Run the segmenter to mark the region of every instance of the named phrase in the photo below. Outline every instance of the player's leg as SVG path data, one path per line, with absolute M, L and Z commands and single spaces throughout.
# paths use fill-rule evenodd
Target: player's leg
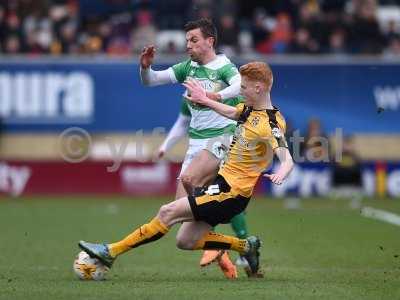
M 226 255 L 224 255 L 225 251 L 219 250 L 204 250 L 200 262 L 200 266 L 206 266 L 218 260 L 219 265 L 227 265 L 232 264 L 229 257 Z M 191 163 L 195 155 L 196 151 L 195 145 L 190 145 L 184 161 L 182 165 L 181 172 L 177 182 L 176 199 L 178 199 L 187 196 L 187 192 L 181 181 L 181 177 L 184 173 L 187 168 Z M 207 181 L 211 182 L 213 178 L 214 180 L 215 174 L 212 174 L 212 176 L 205 176 L 211 179 Z M 190 192 L 193 188 L 193 187 L 187 188 Z M 216 173 L 216 170 L 213 171 Z
M 256 268 L 258 271 L 258 252 L 260 245 L 259 239 L 255 237 L 250 237 L 246 239 L 240 239 L 236 237 L 217 233 L 209 231 L 212 227 L 216 225 L 214 217 L 221 214 L 224 214 L 221 209 L 222 207 L 217 204 L 204 208 L 198 208 L 193 202 L 193 197 L 190 204 L 195 218 L 203 218 L 203 213 L 211 212 L 209 216 L 204 219 L 210 220 L 208 222 L 202 221 L 195 221 L 185 222 L 181 227 L 177 235 L 177 244 L 178 248 L 186 250 L 198 250 L 202 249 L 205 250 L 216 249 L 233 250 L 254 260 L 256 260 Z
M 209 250 L 216 249 L 233 250 L 244 256 L 249 263 L 248 276 L 251 277 L 258 277 L 263 276 L 258 272 L 259 264 L 259 254 L 260 242 L 258 238 L 252 236 L 245 239 L 240 239 L 236 237 L 217 233 L 206 230 L 212 227 L 205 222 L 185 222 L 182 226 L 177 236 L 177 245 L 180 249 L 189 250 Z M 224 275 L 229 278 L 237 278 L 237 273 L 236 268 L 232 263 L 228 266 L 223 266 L 228 269 L 224 269 Z
M 213 154 L 209 151 L 204 149 L 197 152 L 185 168 L 184 172 L 180 176 L 184 187 L 188 194 L 192 194 L 196 187 L 202 187 L 206 185 L 211 182 L 215 177 L 219 168 L 220 160 Z M 200 260 L 200 266 L 204 267 L 216 261 L 223 255 L 223 251 L 215 250 L 207 250 L 209 251 L 204 251 Z
M 194 249 L 197 243 L 206 233 L 210 232 L 213 228 L 208 224 L 200 221 L 201 222 L 187 222 L 183 223 L 178 232 L 177 237 L 177 247 L 183 249 Z M 224 250 L 205 250 L 204 253 L 212 251 L 215 252 L 221 252 L 221 254 L 217 260 L 218 264 L 226 278 L 231 279 L 237 278 L 237 270 L 235 265 L 230 260 L 228 252 Z
M 181 178 L 185 171 L 192 161 L 197 152 L 201 149 L 199 145 L 198 145 L 192 141 L 190 141 L 189 144 L 186 154 L 182 163 L 181 169 L 179 175 L 177 179 L 177 187 L 176 192 L 175 199 L 179 199 L 188 195 L 188 193 L 182 182 Z
M 194 249 L 195 246 L 198 240 L 200 240 L 204 235 L 212 230 L 212 227 L 208 224 L 204 222 L 200 221 L 195 221 L 191 222 L 184 222 L 180 227 L 177 233 L 176 240 L 176 244 L 179 249 L 188 250 Z
M 181 180 L 179 178 L 177 181 L 177 186 L 175 198 L 177 200 L 184 197 L 187 197 L 187 193 L 186 190 L 183 185 Z
M 219 195 L 223 204 L 206 194 L 198 198 L 191 196 L 179 199 L 162 206 L 156 216 L 150 222 L 139 227 L 121 241 L 110 244 L 95 244 L 82 241 L 79 244 L 80 248 L 85 251 L 90 255 L 99 259 L 106 265 L 111 267 L 116 257 L 135 247 L 158 240 L 162 237 L 169 231 L 170 227 L 179 222 L 205 221 L 209 226 L 204 225 L 195 237 L 197 241 L 182 235 L 178 241 L 179 248 L 195 250 L 200 249 L 206 250 L 209 249 L 230 249 L 236 251 L 245 256 L 251 267 L 252 274 L 256 274 L 258 270 L 260 240 L 255 237 L 250 237 L 244 240 L 236 237 L 224 235 L 205 231 L 219 223 L 227 223 L 234 215 L 243 211 L 248 202 L 242 199 L 233 199 L 229 198 L 229 202 L 223 201 L 228 199 L 225 194 Z M 202 233 L 204 235 L 199 238 Z
M 218 175 L 212 184 L 206 189 L 202 189 L 201 193 L 195 196 L 188 195 L 188 199 L 191 206 L 194 217 L 197 221 L 203 221 L 212 226 L 223 223 L 229 223 L 234 216 L 241 213 L 246 209 L 249 199 L 240 195 L 232 191 L 229 185 L 222 176 Z M 228 249 L 236 251 L 241 255 L 244 255 L 249 265 L 248 276 L 257 276 L 259 265 L 259 254 L 260 240 L 255 237 L 249 237 L 246 239 L 240 239 L 236 237 L 219 234 L 211 232 L 204 236 L 199 240 L 194 249 Z
M 232 218 L 230 223 L 233 230 L 237 238 L 245 239 L 248 237 L 247 224 L 245 216 L 245 212 L 242 212 Z M 236 265 L 244 267 L 248 266 L 247 262 L 243 256 L 239 256 L 236 261 Z
M 207 150 L 203 149 L 198 152 L 194 157 L 183 173 L 181 174 L 180 179 L 188 194 L 192 194 L 195 187 L 202 187 L 213 180 L 215 177 L 219 168 L 220 160 Z
M 178 178 L 179 181 L 177 186 L 176 199 L 189 194 L 193 194 L 195 188 L 203 186 L 212 181 L 214 178 L 219 166 L 219 158 L 217 161 L 215 153 L 214 156 L 204 149 L 211 148 L 207 145 L 212 142 L 212 140 L 204 139 L 190 139 L 189 144 L 182 166 L 180 174 Z M 211 250 L 207 251 L 204 251 L 200 261 L 200 266 L 206 266 L 218 260 L 223 255 L 223 251 Z
M 245 213 L 243 212 L 233 217 L 230 222 L 232 229 L 237 237 L 240 238 L 244 239 L 248 237 L 247 224 L 246 225 Z
M 90 255 L 98 258 L 108 266 L 111 266 L 116 257 L 134 248 L 157 240 L 163 237 L 173 225 L 180 222 L 193 221 L 194 219 L 188 199 L 185 197 L 164 205 L 160 208 L 156 216 L 149 222 L 139 227 L 123 239 L 117 242 L 109 244 L 96 244 L 88 243 L 83 241 L 79 242 L 79 247 Z
M 209 160 L 208 153 L 200 154 L 204 145 L 197 143 L 199 141 L 190 143 L 182 166 L 177 185 L 176 200 L 193 192 L 193 191 L 196 186 L 203 186 L 213 180 L 218 169 L 218 165 L 215 161 L 215 156 L 211 157 L 211 166 L 209 166 L 210 161 Z M 220 259 L 224 253 L 224 251 L 214 250 L 205 250 L 200 260 L 200 266 L 206 266 Z M 209 175 L 202 171 L 205 169 L 199 168 L 202 164 L 207 164 L 206 169 Z M 226 263 L 230 263 L 230 259 L 225 256 L 223 259 Z M 186 182 L 186 189 L 184 186 L 181 179 L 183 177 Z M 193 174 L 200 174 L 197 176 L 193 176 Z M 200 157 L 195 158 L 199 154 Z M 195 161 L 192 165 L 193 159 Z M 225 261 L 229 260 L 229 262 Z

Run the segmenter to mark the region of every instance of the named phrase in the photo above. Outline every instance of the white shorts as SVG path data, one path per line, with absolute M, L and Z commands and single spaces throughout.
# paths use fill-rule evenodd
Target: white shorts
M 179 176 L 181 175 L 192 161 L 195 156 L 202 150 L 207 150 L 215 156 L 218 160 L 223 161 L 228 151 L 233 136 L 230 134 L 223 135 L 207 139 L 189 139 L 188 149 L 185 156 L 181 169 Z

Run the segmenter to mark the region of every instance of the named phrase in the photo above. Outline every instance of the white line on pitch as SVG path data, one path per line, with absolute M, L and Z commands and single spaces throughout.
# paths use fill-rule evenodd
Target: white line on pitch
M 361 215 L 365 217 L 375 219 L 386 222 L 391 224 L 400 226 L 400 215 L 395 214 L 390 212 L 370 207 L 363 207 L 361 210 Z

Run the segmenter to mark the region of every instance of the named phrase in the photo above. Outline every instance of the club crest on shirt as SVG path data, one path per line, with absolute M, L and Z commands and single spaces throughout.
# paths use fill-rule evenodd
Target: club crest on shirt
M 235 137 L 238 143 L 244 147 L 247 148 L 249 148 L 249 143 L 246 139 L 245 134 L 245 129 L 242 125 L 238 125 L 235 131 Z
M 242 125 L 238 125 L 235 129 L 234 135 L 237 137 L 238 137 L 244 134 L 244 129 Z
M 257 116 L 255 117 L 251 120 L 251 124 L 254 128 L 255 127 L 259 124 L 260 118 Z
M 274 127 L 272 130 L 272 134 L 273 134 L 275 138 L 281 138 L 282 136 L 282 134 L 279 128 L 278 127 Z
M 208 77 L 209 77 L 209 79 L 213 81 L 216 80 L 217 76 L 216 72 L 211 72 Z

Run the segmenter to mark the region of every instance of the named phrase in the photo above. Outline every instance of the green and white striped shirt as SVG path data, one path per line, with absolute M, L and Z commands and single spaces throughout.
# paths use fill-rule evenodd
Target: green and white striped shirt
M 240 80 L 240 76 L 237 68 L 224 54 L 217 55 L 216 59 L 204 65 L 200 65 L 190 59 L 177 64 L 168 69 L 172 81 L 183 83 L 186 79 L 191 78 L 195 79 L 200 82 L 206 91 L 215 93 L 220 91 L 231 85 L 236 80 Z M 183 101 L 181 109 L 181 113 L 191 117 L 189 132 L 189 138 L 202 139 L 219 136 L 225 133 L 233 133 L 236 123 L 235 121 L 226 118 L 207 107 L 193 103 L 186 99 L 187 91 L 183 93 Z M 224 104 L 235 106 L 243 100 L 239 96 L 222 100 Z

